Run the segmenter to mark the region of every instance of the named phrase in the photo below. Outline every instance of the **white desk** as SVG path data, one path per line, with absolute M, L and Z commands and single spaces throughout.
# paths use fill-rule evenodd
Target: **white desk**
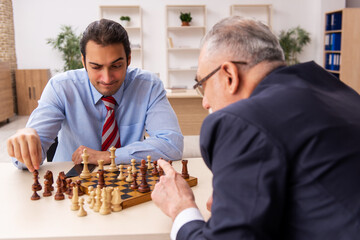
M 0 204 L 0 239 L 101 239 L 127 239 L 132 240 L 139 239 L 155 240 L 168 239 L 172 224 L 171 220 L 158 209 L 152 201 L 140 204 L 109 215 L 103 215 L 96 213 L 86 204 L 84 206 L 88 214 L 86 217 L 77 217 L 77 211 L 71 211 L 70 208 L 71 201 L 67 198 L 61 201 L 54 201 L 54 194 L 56 191 L 56 184 L 54 184 L 55 190 L 52 197 L 42 197 L 43 190 L 38 192 L 42 199 L 35 201 L 29 200 L 32 194 L 31 187 L 33 183 L 32 174 L 26 171 L 22 171 L 15 168 L 12 163 L 0 163 L 0 181 L 1 185 Z M 197 204 L 205 218 L 208 219 L 210 214 L 206 209 L 206 202 L 212 191 L 212 175 L 201 158 L 194 158 L 189 160 L 188 168 L 190 175 L 198 178 L 198 185 L 192 188 L 194 192 Z M 63 162 L 61 163 L 47 163 L 41 166 L 39 173 L 41 183 L 44 188 L 43 177 L 47 170 L 53 171 L 55 183 L 60 170 L 66 173 L 72 166 L 72 162 Z M 173 163 L 176 170 L 181 171 L 181 162 L 178 161 Z

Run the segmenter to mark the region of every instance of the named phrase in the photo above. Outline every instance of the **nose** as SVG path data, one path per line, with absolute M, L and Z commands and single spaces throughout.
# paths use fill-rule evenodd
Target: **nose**
M 105 83 L 109 83 L 111 82 L 110 71 L 106 68 L 105 67 L 102 73 L 102 81 Z
M 202 100 L 202 104 L 203 108 L 208 110 L 209 108 L 210 110 L 210 105 L 208 101 L 206 96 L 204 96 Z

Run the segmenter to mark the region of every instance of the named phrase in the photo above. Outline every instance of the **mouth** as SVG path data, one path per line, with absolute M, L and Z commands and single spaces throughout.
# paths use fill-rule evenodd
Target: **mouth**
M 111 86 L 116 84 L 118 82 L 114 81 L 109 83 L 99 82 L 99 85 L 107 86 Z

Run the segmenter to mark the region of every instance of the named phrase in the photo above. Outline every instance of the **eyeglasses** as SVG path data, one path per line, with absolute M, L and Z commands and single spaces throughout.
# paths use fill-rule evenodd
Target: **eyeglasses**
M 206 76 L 199 81 L 198 81 L 196 77 L 195 78 L 196 83 L 193 87 L 202 98 L 204 95 L 204 89 L 202 84 L 207 80 L 213 76 L 217 71 L 219 71 L 222 65 L 222 63 L 220 66 L 215 69 Z M 246 65 L 247 63 L 248 62 L 240 61 L 231 61 L 232 63 L 237 64 L 241 64 Z

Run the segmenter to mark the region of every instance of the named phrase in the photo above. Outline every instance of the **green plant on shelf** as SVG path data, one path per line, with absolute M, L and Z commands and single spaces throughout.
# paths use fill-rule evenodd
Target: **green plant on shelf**
M 298 26 L 299 27 L 292 28 L 286 31 L 284 30 L 281 31 L 279 37 L 279 41 L 282 48 L 284 52 L 285 57 L 285 61 L 286 61 L 288 65 L 291 65 L 299 63 L 298 56 L 303 50 L 304 46 L 311 42 L 311 38 L 310 40 L 310 35 L 307 31 L 302 28 Z
M 132 19 L 128 16 L 121 16 L 120 19 L 122 21 L 129 21 Z
M 182 22 L 182 26 L 189 26 L 189 23 L 192 21 L 191 12 L 186 13 L 180 12 L 180 16 L 179 17 Z
M 81 59 L 80 44 L 81 35 L 76 35 L 74 31 L 71 26 L 67 25 L 61 26 L 61 31 L 56 38 L 51 38 L 47 39 L 47 44 L 52 45 L 53 49 L 59 50 L 62 54 L 62 59 L 65 61 L 63 69 L 65 71 L 74 69 L 78 69 L 83 67 Z

